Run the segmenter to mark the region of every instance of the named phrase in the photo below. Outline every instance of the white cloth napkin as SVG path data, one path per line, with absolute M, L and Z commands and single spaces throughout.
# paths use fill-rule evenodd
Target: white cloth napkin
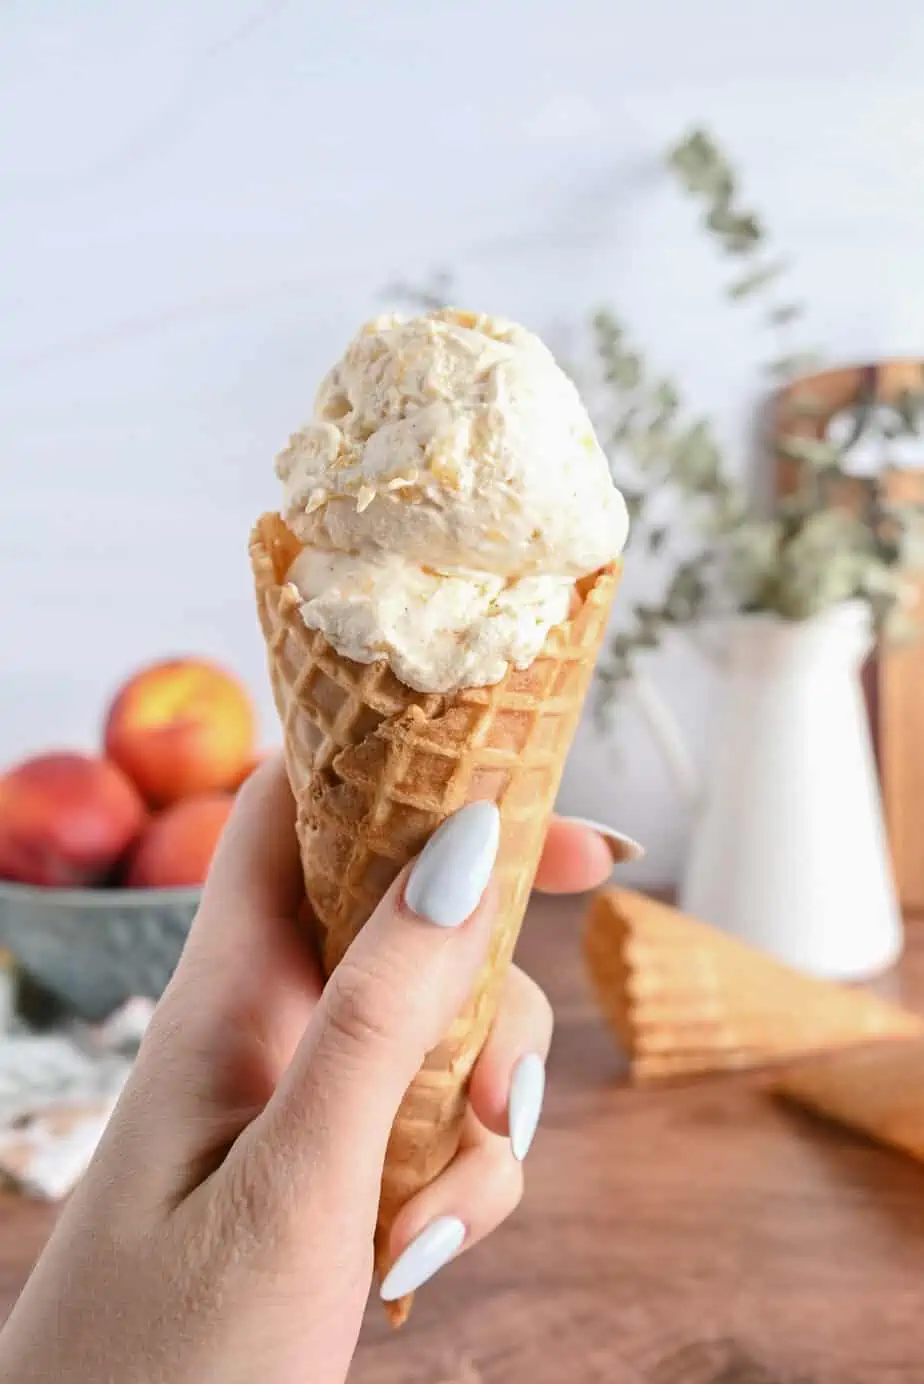
M 150 1000 L 134 998 L 99 1026 L 75 1024 L 61 1033 L 42 1035 L 14 1032 L 0 1037 L 0 1175 L 31 1196 L 54 1201 L 70 1193 L 90 1162 L 127 1077 L 154 1007 Z

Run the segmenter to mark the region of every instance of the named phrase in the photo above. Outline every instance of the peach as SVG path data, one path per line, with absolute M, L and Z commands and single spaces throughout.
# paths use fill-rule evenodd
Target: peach
M 234 799 L 232 794 L 214 794 L 188 799 L 173 806 L 151 820 L 131 856 L 125 876 L 126 886 L 136 888 L 163 888 L 199 885 L 204 882 L 216 845 L 230 813 Z
M 86 886 L 102 882 L 139 834 L 146 818 L 145 807 L 134 785 L 116 765 L 95 757 L 63 752 L 34 757 L 9 771 L 0 781 L 0 878 L 29 884 L 58 887 Z
M 212 663 L 195 659 L 177 659 L 157 663 L 136 674 L 118 693 L 107 715 L 104 734 L 106 754 L 128 774 L 149 804 L 164 807 L 187 797 L 232 789 L 238 784 L 255 751 L 255 714 L 249 695 L 234 676 Z

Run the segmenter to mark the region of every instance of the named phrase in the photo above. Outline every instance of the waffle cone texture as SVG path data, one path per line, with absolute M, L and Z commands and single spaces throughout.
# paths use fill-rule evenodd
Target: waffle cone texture
M 773 1064 L 803 1054 L 853 1046 L 873 1040 L 909 1037 L 924 1033 L 921 1017 L 862 990 L 816 980 L 791 970 L 762 952 L 667 905 L 628 890 L 610 888 L 594 897 L 584 928 L 585 957 L 598 1004 L 630 1060 L 632 1079 L 639 1084 Z
M 389 1268 L 388 1237 L 400 1207 L 443 1171 L 457 1151 L 470 1073 L 491 1026 L 529 896 L 562 771 L 606 627 L 620 571 L 616 564 L 577 584 L 570 619 L 552 630 L 536 660 L 525 670 L 511 669 L 498 685 L 443 694 L 418 693 L 397 680 L 385 661 L 362 665 L 339 655 L 320 632 L 308 629 L 301 618 L 299 593 L 284 580 L 300 545 L 278 514 L 267 514 L 256 525 L 249 546 L 276 707 L 283 727 L 287 768 L 297 807 L 297 827 L 306 893 L 315 918 L 323 967 L 329 976 L 400 870 L 417 854 L 438 825 L 463 805 L 481 799 L 498 803 L 502 836 L 494 874 L 499 904 L 489 954 L 463 1010 L 409 1088 L 395 1120 L 387 1150 L 376 1233 L 376 1266 L 380 1276 Z M 406 1319 L 410 1298 L 387 1306 L 395 1325 Z

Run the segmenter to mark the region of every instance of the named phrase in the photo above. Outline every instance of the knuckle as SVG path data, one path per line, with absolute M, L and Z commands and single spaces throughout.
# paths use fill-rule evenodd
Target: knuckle
M 222 1245 L 224 1255 L 238 1261 L 248 1259 L 278 1242 L 290 1223 L 290 1209 L 286 1204 L 285 1185 L 277 1175 L 275 1161 L 266 1145 L 255 1138 L 243 1149 L 226 1161 L 220 1181 L 222 1196 L 213 1203 L 214 1213 L 211 1236 L 206 1233 L 203 1238 L 212 1241 L 214 1256 L 222 1257 L 216 1246 Z
M 262 1155 L 262 1146 L 257 1140 L 245 1155 L 231 1162 L 225 1184 L 225 1205 L 238 1236 L 245 1242 L 255 1243 L 262 1237 L 272 1220 L 275 1202 L 274 1183 L 267 1160 Z
M 349 1051 L 390 1044 L 401 1021 L 401 1004 L 388 983 L 388 977 L 368 971 L 345 958 L 335 970 L 328 984 L 330 995 L 327 1010 L 327 1027 L 334 1041 Z

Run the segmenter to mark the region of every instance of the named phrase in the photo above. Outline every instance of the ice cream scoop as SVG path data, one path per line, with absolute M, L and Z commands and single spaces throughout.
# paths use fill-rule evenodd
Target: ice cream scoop
M 309 627 L 320 629 L 339 653 L 361 663 L 387 658 L 397 676 L 415 690 L 441 692 L 497 683 L 511 665 L 524 668 L 535 658 L 551 627 L 567 617 L 574 581 L 603 567 L 620 553 L 627 535 L 627 511 L 576 389 L 538 337 L 511 322 L 448 309 L 411 319 L 378 318 L 365 326 L 321 384 L 312 420 L 292 437 L 275 464 L 284 486 L 284 518 L 304 547 L 289 576 L 302 598 L 302 616 Z

